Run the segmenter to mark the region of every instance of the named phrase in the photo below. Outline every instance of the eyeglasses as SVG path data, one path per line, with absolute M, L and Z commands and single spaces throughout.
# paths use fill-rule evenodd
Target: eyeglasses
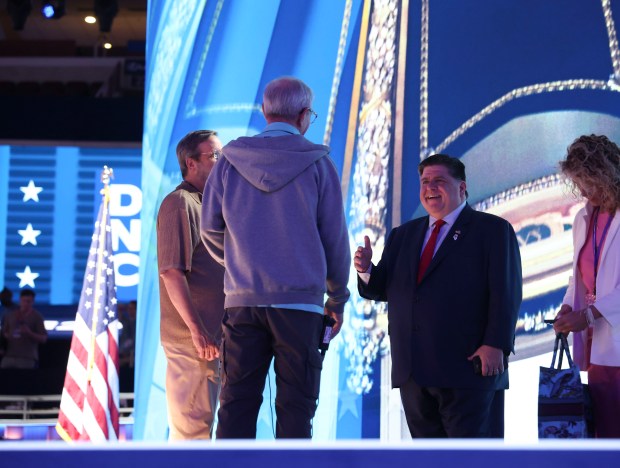
M 208 155 L 212 159 L 215 161 L 217 161 L 222 158 L 223 154 L 222 150 L 217 150 L 217 149 L 212 152 L 208 153 L 205 152 L 197 153 L 196 156 L 204 155 Z
M 305 108 L 303 109 L 302 109 L 301 113 L 305 112 L 309 112 L 310 114 L 310 124 L 314 123 L 316 120 L 318 116 L 316 112 L 313 109 L 309 108 Z

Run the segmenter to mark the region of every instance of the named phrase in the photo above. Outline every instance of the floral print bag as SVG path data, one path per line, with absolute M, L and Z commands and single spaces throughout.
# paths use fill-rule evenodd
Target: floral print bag
M 540 367 L 538 402 L 538 438 L 584 438 L 591 437 L 593 425 L 592 416 L 592 407 L 587 385 L 581 383 L 579 367 L 572 360 L 566 336 L 557 333 L 555 341 L 551 367 Z M 563 354 L 567 357 L 569 368 L 562 369 Z M 559 358 L 556 365 L 556 359 L 559 349 Z

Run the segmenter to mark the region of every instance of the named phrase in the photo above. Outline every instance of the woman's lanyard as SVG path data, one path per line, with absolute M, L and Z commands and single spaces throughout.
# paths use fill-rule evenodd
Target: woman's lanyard
M 593 226 L 592 243 L 594 255 L 594 290 L 593 292 L 596 296 L 596 280 L 598 271 L 598 267 L 602 246 L 614 216 L 614 214 L 610 214 L 603 231 L 600 241 L 597 244 L 596 237 L 597 239 L 597 234 L 598 216 L 601 209 L 597 206 L 593 222 Z

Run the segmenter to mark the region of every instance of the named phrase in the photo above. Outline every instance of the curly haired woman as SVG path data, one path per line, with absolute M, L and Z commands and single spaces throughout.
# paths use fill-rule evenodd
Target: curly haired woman
M 620 438 L 620 148 L 605 136 L 590 135 L 580 137 L 569 146 L 566 159 L 560 162 L 560 168 L 571 184 L 575 193 L 580 194 L 587 200 L 586 206 L 577 213 L 573 226 L 574 257 L 573 262 L 573 275 L 554 325 L 555 331 L 564 333 L 573 332 L 575 362 L 588 373 L 588 381 L 594 406 L 595 438 Z

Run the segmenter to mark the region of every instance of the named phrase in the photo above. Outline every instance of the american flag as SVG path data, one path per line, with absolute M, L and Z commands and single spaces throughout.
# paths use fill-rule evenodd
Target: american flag
M 85 441 L 100 442 L 108 440 L 118 440 L 119 432 L 118 332 L 117 306 L 109 213 L 108 209 L 109 197 L 109 187 L 107 183 L 102 191 L 103 198 L 95 226 L 81 295 L 77 312 L 56 430 L 65 441 Z

